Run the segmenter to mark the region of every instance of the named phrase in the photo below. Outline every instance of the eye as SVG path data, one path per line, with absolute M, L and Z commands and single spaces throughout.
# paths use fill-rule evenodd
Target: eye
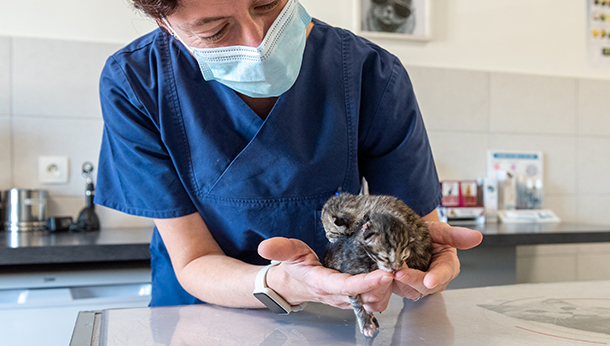
M 279 5 L 281 1 L 282 0 L 275 0 L 270 3 L 264 5 L 256 6 L 255 9 L 259 11 L 268 11 L 273 9 Z
M 364 231 L 363 235 L 363 239 L 366 241 L 370 239 L 377 234 L 373 231 L 369 229 L 369 230 Z
M 218 31 L 214 34 L 210 36 L 208 36 L 202 37 L 202 39 L 209 43 L 212 43 L 218 41 L 224 37 L 228 29 L 229 24 L 227 23 Z

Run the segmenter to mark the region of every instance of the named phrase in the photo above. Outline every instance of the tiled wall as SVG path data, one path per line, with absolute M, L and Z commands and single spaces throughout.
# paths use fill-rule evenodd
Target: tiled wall
M 610 224 L 610 214 L 606 210 L 610 202 L 610 105 L 610 81 L 568 78 L 408 66 L 428 130 L 441 179 L 468 179 L 484 176 L 486 171 L 486 153 L 487 149 L 539 150 L 545 153 L 545 206 L 554 210 L 563 220 Z M 0 190 L 12 187 L 45 188 L 51 192 L 50 215 L 70 215 L 75 217 L 84 205 L 84 180 L 79 173 L 83 161 L 97 162 L 102 126 L 98 95 L 98 78 L 106 58 L 121 46 L 112 44 L 17 37 L 0 37 L 0 166 Z M 583 279 L 610 278 L 610 270 L 604 265 L 610 261 L 610 248 L 607 244 L 524 247 L 519 250 L 518 274 L 521 281 L 549 281 Z M 66 155 L 71 159 L 70 183 L 62 185 L 40 185 L 37 180 L 37 158 L 42 155 Z M 150 220 L 130 216 L 97 206 L 97 211 L 105 227 L 153 225 Z
M 610 204 L 610 115 L 610 80 L 596 80 L 447 69 L 406 66 L 411 76 L 429 134 L 440 179 L 470 179 L 486 176 L 486 150 L 493 149 L 542 151 L 544 156 L 545 199 L 542 207 L 553 209 L 564 221 L 588 223 L 610 224 L 610 213 L 606 212 Z M 582 244 L 578 245 L 527 246 L 519 248 L 517 268 L 519 282 L 610 279 L 610 244 Z
M 96 166 L 103 127 L 98 96 L 98 82 L 100 73 L 106 58 L 121 46 L 112 44 L 68 41 L 18 37 L 0 37 L 0 164 L 3 168 L 0 172 L 0 189 L 4 190 L 12 187 L 48 189 L 50 194 L 48 216 L 71 216 L 75 218 L 84 206 L 85 179 L 81 175 L 81 166 L 86 161 L 92 161 Z M 44 185 L 38 183 L 38 156 L 68 156 L 70 161 L 70 175 L 68 184 Z M 103 227 L 136 227 L 153 225 L 150 220 L 126 215 L 97 205 L 96 210 Z

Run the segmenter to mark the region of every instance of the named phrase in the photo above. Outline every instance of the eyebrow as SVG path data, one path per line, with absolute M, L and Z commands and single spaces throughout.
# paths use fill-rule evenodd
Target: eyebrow
M 197 25 L 201 25 L 210 23 L 216 21 L 223 20 L 228 18 L 230 17 L 224 16 L 220 16 L 218 17 L 211 17 L 203 18 L 199 19 L 192 24 Z
M 219 16 L 217 17 L 211 17 L 201 18 L 194 21 L 193 22 L 185 23 L 178 26 L 183 30 L 191 30 L 194 28 L 196 28 L 204 25 L 210 23 L 217 21 L 224 20 L 231 17 L 225 16 Z

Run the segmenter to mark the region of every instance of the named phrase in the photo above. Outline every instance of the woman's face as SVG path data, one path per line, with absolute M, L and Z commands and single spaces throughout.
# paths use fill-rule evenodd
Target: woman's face
M 254 47 L 258 47 L 272 24 L 286 4 L 288 0 L 181 0 L 177 9 L 174 13 L 166 18 L 178 36 L 189 46 L 199 48 L 209 48 L 238 45 Z M 161 20 L 160 25 L 165 26 Z

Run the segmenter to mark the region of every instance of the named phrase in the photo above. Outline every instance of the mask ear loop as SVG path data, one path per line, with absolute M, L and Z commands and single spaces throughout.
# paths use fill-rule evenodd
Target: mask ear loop
M 193 56 L 194 54 L 194 53 L 191 49 L 180 37 L 169 23 L 165 17 L 160 18 L 162 19 L 166 26 L 170 29 L 172 36 L 180 41 L 187 49 Z

